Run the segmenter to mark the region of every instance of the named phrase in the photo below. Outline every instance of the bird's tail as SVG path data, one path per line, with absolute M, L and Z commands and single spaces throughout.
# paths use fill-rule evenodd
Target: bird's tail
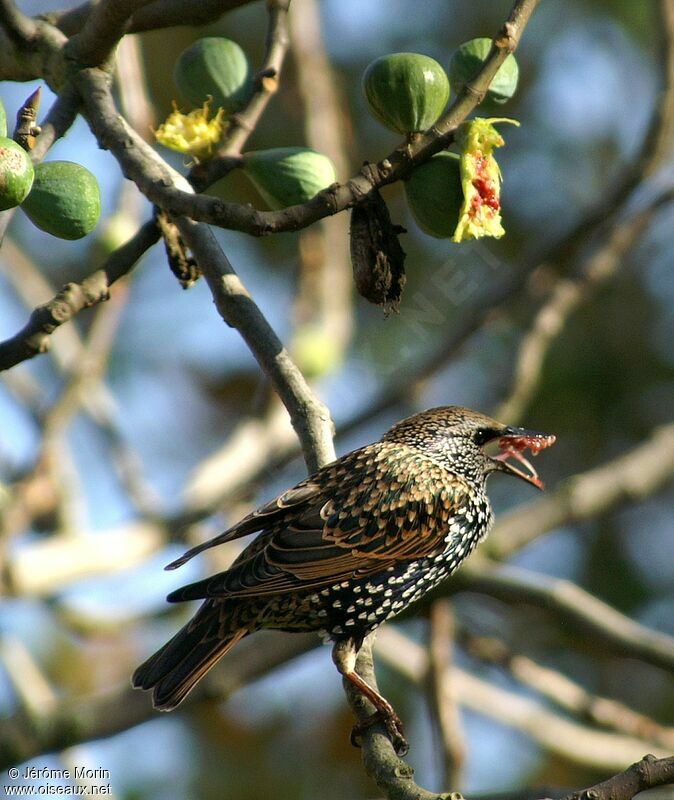
M 160 649 L 136 669 L 132 678 L 134 688 L 153 689 L 153 705 L 157 710 L 170 711 L 179 705 L 196 684 L 214 664 L 251 631 L 240 627 L 223 633 L 221 616 L 218 607 L 207 601 L 199 610 L 194 618 Z

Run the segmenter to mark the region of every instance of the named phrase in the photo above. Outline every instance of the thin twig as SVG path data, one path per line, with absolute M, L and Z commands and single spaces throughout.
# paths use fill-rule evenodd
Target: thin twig
M 112 394 L 102 382 L 94 385 L 81 397 L 82 407 L 104 436 L 110 449 L 121 482 L 141 516 L 152 516 L 157 507 L 156 496 L 144 477 L 139 457 L 120 431 L 115 412 L 116 404 Z M 23 302 L 29 307 L 39 304 L 42 299 L 53 295 L 53 288 L 33 262 L 9 237 L 3 245 L 3 258 L 11 267 L 6 270 L 7 279 Z M 79 364 L 83 351 L 83 344 L 76 326 L 66 326 L 59 337 L 52 339 L 51 355 L 55 364 L 62 373 L 68 373 Z M 36 386 L 32 398 L 24 398 L 33 412 L 34 422 L 39 429 L 44 428 L 44 390 Z M 4 371 L 3 381 L 17 380 L 21 373 Z M 6 532 L 14 529 L 5 527 Z
M 288 26 L 288 12 L 290 0 L 269 0 L 267 7 L 269 15 L 264 54 L 262 63 L 253 83 L 253 92 L 244 109 L 233 115 L 230 119 L 226 135 L 218 150 L 216 156 L 194 167 L 189 176 L 190 183 L 198 193 L 226 175 L 233 167 L 232 157 L 240 154 L 244 146 L 257 126 L 269 102 L 277 92 L 289 43 Z
M 40 132 L 40 128 L 38 124 L 38 116 L 41 102 L 42 88 L 38 86 L 23 103 L 19 109 L 16 116 L 16 124 L 13 131 L 12 137 L 25 151 L 30 152 L 35 147 L 36 137 Z
M 41 123 L 41 132 L 31 153 L 31 158 L 34 164 L 43 159 L 51 146 L 69 130 L 76 118 L 79 105 L 79 95 L 71 85 L 67 85 L 58 96 L 51 107 L 46 117 Z

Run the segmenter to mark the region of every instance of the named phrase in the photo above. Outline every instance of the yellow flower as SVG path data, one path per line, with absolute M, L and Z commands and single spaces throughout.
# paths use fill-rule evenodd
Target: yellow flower
M 477 118 L 462 125 L 456 140 L 461 149 L 460 166 L 462 188 L 464 197 L 459 216 L 459 221 L 453 236 L 453 241 L 457 242 L 489 236 L 499 239 L 506 232 L 501 224 L 500 201 L 501 173 L 493 153 L 493 148 L 504 146 L 504 140 L 494 127 L 493 123 L 506 122 L 520 126 L 517 121 L 504 118 Z
M 224 110 L 220 108 L 212 119 L 208 120 L 210 100 L 206 100 L 202 108 L 193 110 L 187 114 L 181 114 L 174 101 L 174 110 L 167 119 L 154 133 L 155 137 L 159 143 L 173 150 L 192 155 L 197 161 L 209 158 L 222 135 Z

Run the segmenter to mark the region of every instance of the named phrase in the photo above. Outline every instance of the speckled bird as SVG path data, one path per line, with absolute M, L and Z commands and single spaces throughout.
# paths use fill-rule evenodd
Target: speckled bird
M 169 602 L 204 600 L 194 617 L 167 643 L 134 672 L 133 686 L 152 690 L 155 708 L 169 711 L 177 706 L 205 673 L 243 638 L 264 627 L 294 632 L 315 631 L 334 644 L 332 656 L 340 673 L 372 701 L 399 751 L 406 750 L 400 721 L 389 703 L 355 672 L 355 658 L 366 635 L 413 603 L 451 574 L 485 537 L 492 523 L 492 512 L 486 492 L 486 479 L 492 472 L 504 472 L 543 488 L 536 472 L 522 453 L 527 448 L 534 454 L 553 443 L 556 437 L 505 425 L 482 414 L 462 407 L 439 407 L 411 416 L 392 427 L 380 440 L 341 457 L 250 514 L 221 535 L 190 550 L 166 568 L 175 569 L 205 549 L 257 532 L 256 538 L 241 552 L 229 569 L 174 591 L 168 597 Z M 493 456 L 486 452 L 487 445 L 495 443 Z

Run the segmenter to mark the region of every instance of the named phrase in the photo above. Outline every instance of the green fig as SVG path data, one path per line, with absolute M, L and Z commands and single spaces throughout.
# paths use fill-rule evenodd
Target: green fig
M 452 54 L 449 65 L 449 76 L 456 92 L 460 91 L 467 82 L 474 78 L 491 50 L 492 40 L 488 38 L 476 38 L 462 44 Z M 519 70 L 517 62 L 514 56 L 509 54 L 492 80 L 486 95 L 498 103 L 504 103 L 514 95 L 518 82 Z
M 412 53 L 397 53 L 381 57 L 372 62 L 365 70 L 362 81 L 363 92 L 373 115 L 386 127 L 398 133 L 407 134 L 428 129 L 442 114 L 450 95 L 450 85 L 446 73 L 440 64 L 428 56 Z
M 212 97 L 212 106 L 214 113 L 221 107 L 228 116 L 242 109 L 250 98 L 252 91 L 252 70 L 245 53 L 237 43 L 223 37 L 206 37 L 196 41 L 179 56 L 174 69 L 174 80 L 180 92 L 193 107 L 202 107 L 207 98 Z
M 0 137 L 7 137 L 7 125 L 6 112 L 4 106 L 0 98 Z
M 456 154 L 444 151 L 433 156 L 428 161 L 414 169 L 405 184 L 406 198 L 414 219 L 423 231 L 436 238 L 451 238 L 454 234 L 458 222 L 463 199 L 460 169 L 460 158 Z
M 18 206 L 30 192 L 34 179 L 34 169 L 30 158 L 25 150 L 13 140 L 5 137 L 0 137 L 0 211 Z
M 320 191 L 335 183 L 336 177 L 334 166 L 328 157 L 307 148 L 289 147 L 250 152 L 243 154 L 243 169 L 271 209 L 276 210 L 309 201 Z
M 93 230 L 100 216 L 101 204 L 99 185 L 94 175 L 83 166 L 69 161 L 53 161 L 39 164 L 35 169 L 35 180 L 31 192 L 23 203 L 22 208 L 30 219 L 38 228 L 59 238 L 73 240 L 81 238 Z

